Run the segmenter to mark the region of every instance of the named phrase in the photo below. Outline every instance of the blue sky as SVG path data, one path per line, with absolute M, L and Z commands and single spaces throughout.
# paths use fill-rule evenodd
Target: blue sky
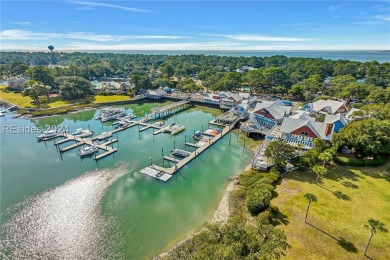
M 1 0 L 1 50 L 46 50 L 49 44 L 54 45 L 56 50 L 215 50 L 390 50 L 390 1 L 196 1 L 58 1 L 27 1 Z

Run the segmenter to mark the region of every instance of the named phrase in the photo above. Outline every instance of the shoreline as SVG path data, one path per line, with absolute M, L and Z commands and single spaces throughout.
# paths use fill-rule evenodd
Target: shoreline
M 252 167 L 250 163 L 245 169 L 232 177 L 229 182 L 226 188 L 220 201 L 219 200 L 218 206 L 212 215 L 212 217 L 208 222 L 213 224 L 216 223 L 220 223 L 223 225 L 227 221 L 230 216 L 229 198 L 232 191 L 236 188 L 237 184 L 237 178 L 242 174 L 246 172 Z M 182 244 L 193 238 L 193 237 L 203 229 L 199 229 L 201 230 L 189 232 L 191 233 L 183 239 L 167 249 L 163 252 L 152 258 L 155 260 L 159 260 L 166 256 Z

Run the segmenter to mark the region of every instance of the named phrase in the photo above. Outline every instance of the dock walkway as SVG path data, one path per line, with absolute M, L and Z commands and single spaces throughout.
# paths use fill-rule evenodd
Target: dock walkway
M 232 130 L 238 121 L 240 119 L 238 118 L 235 120 L 230 124 L 225 126 L 221 133 L 217 135 L 213 135 L 213 137 L 207 142 L 203 145 L 199 147 L 195 147 L 195 144 L 191 144 L 192 147 L 196 148 L 194 152 L 190 153 L 190 155 L 182 160 L 179 160 L 181 161 L 175 163 L 175 165 L 169 168 L 162 167 L 158 165 L 152 164 L 150 167 L 160 172 L 163 172 L 167 174 L 172 175 L 174 174 L 194 159 L 200 154 L 206 150 L 224 136 Z M 167 155 L 162 158 L 166 159 Z M 191 143 L 186 143 L 187 146 Z

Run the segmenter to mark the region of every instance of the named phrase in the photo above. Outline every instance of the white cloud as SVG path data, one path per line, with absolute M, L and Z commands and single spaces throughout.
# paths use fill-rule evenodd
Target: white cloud
M 233 40 L 244 41 L 256 41 L 277 42 L 294 42 L 307 41 L 311 39 L 300 38 L 286 37 L 280 37 L 270 36 L 251 34 L 236 34 L 232 35 L 220 34 L 201 34 L 201 35 L 217 37 L 225 38 Z
M 177 39 L 190 38 L 188 37 L 169 35 L 114 35 L 98 34 L 83 32 L 59 33 L 36 32 L 18 29 L 14 29 L 12 30 L 5 30 L 0 32 L 0 36 L 2 40 L 36 40 L 61 39 L 70 39 L 85 40 L 99 42 L 116 42 L 125 40 L 148 39 Z
M 214 42 L 196 43 L 192 42 L 180 43 L 150 43 L 146 44 L 142 43 L 128 44 L 108 44 L 94 43 L 90 44 L 79 42 L 73 42 L 68 44 L 56 47 L 57 50 L 66 51 L 115 51 L 122 50 L 120 51 L 133 50 L 175 50 L 179 51 L 190 50 L 200 51 L 205 50 L 213 50 L 217 51 L 221 50 L 254 51 L 295 50 L 365 50 L 389 50 L 388 45 L 375 45 L 359 43 L 359 44 L 350 43 L 340 44 L 335 43 L 323 44 L 311 44 L 313 45 L 292 43 L 293 44 L 278 44 L 256 45 L 248 45 L 246 46 L 230 42 Z M 2 50 L 24 50 L 39 51 L 47 46 L 41 47 L 29 45 L 24 46 L 20 45 L 13 45 L 10 44 L 2 46 Z
M 9 22 L 10 24 L 21 25 L 29 26 L 32 24 L 30 22 L 24 21 L 20 21 L 16 22 Z
M 390 16 L 379 15 L 375 15 L 375 16 L 372 17 L 379 20 L 381 20 L 389 22 L 390 20 Z
M 328 8 L 328 10 L 332 12 L 337 10 L 341 8 L 342 7 L 344 6 L 340 4 L 337 5 L 330 5 Z
M 136 8 L 133 8 L 124 6 L 109 4 L 93 2 L 71 2 L 74 4 L 82 5 L 85 7 L 79 7 L 76 9 L 81 10 L 91 10 L 95 9 L 92 7 L 104 7 L 118 9 L 127 11 L 132 12 L 147 13 L 152 11 L 148 10 Z M 84 8 L 82 9 L 79 8 Z

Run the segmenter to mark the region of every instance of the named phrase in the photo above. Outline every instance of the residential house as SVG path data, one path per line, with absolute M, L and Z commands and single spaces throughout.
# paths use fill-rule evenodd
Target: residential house
M 332 100 L 317 100 L 317 101 L 310 103 L 308 103 L 300 109 L 308 112 L 314 115 L 321 114 L 337 114 L 339 113 L 344 114 L 348 112 L 348 110 L 346 106 L 343 102 Z
M 240 95 L 232 93 L 229 97 L 222 98 L 220 105 L 220 108 L 224 110 L 228 110 L 233 109 L 236 105 L 240 104 L 243 99 Z
M 24 88 L 24 86 L 27 82 L 27 80 L 23 78 L 16 77 L 12 77 L 8 79 L 7 84 L 8 82 L 8 87 L 13 90 L 22 91 Z
M 281 139 L 294 146 L 300 146 L 304 149 L 313 149 L 313 142 L 315 138 L 318 138 L 329 141 L 331 138 L 333 130 L 333 124 L 323 123 L 325 122 L 319 122 L 302 118 L 290 118 L 284 118 L 282 125 L 281 123 L 280 132 L 281 132 L 280 137 Z
M 107 82 L 102 82 L 95 81 L 91 82 L 93 85 L 93 90 L 95 94 L 96 94 L 100 92 L 104 92 L 116 94 L 126 94 L 128 89 L 129 88 L 127 84 L 123 82 L 117 82 L 113 81 Z
M 242 119 L 246 117 L 247 117 L 248 113 L 249 106 L 247 102 L 242 102 L 242 103 L 234 107 L 234 114 L 240 118 Z
M 348 123 L 347 119 L 341 114 L 334 115 L 330 115 L 328 114 L 325 116 L 324 123 L 329 124 L 333 124 L 333 127 L 332 132 L 339 132 L 341 128 L 345 127 Z
M 285 106 L 281 100 L 277 100 L 275 101 L 264 101 L 260 103 L 257 103 L 252 113 L 247 121 L 241 125 L 241 130 L 247 134 L 254 133 L 259 133 L 265 135 L 269 134 L 274 127 L 278 124 L 282 123 L 283 119 L 291 114 L 291 106 Z
M 146 94 L 147 97 L 154 99 L 161 99 L 167 95 L 167 93 L 161 88 L 157 88 L 159 89 L 152 90 L 148 90 Z
M 352 108 L 345 116 L 345 118 L 349 121 L 347 122 L 352 122 L 355 118 L 361 119 L 364 115 L 364 111 L 361 110 L 356 108 Z M 360 114 L 361 115 L 356 115 L 357 113 L 354 113 L 359 111 L 363 112 L 363 114 L 358 113 Z

